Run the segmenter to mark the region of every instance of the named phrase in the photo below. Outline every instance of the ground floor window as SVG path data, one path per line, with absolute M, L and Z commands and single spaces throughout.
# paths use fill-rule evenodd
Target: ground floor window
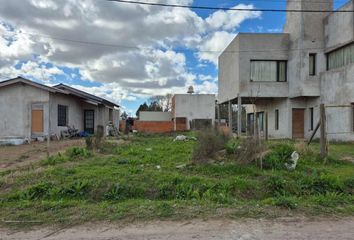
M 277 108 L 275 111 L 275 130 L 279 130 L 279 111 Z
M 58 126 L 67 126 L 68 124 L 68 106 L 62 105 L 58 105 Z
M 314 108 L 309 108 L 309 119 L 310 123 L 309 121 L 310 129 L 311 131 L 314 130 Z
M 354 132 L 354 103 L 351 104 L 352 119 L 352 129 Z
M 257 115 L 257 122 L 259 131 L 264 131 L 264 112 L 258 112 Z

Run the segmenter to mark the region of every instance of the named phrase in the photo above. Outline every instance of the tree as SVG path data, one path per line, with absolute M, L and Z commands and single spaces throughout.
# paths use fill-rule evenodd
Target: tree
M 156 106 L 156 104 L 163 110 L 161 111 L 168 112 L 172 110 L 172 99 L 173 95 L 171 94 L 167 94 L 165 95 L 159 95 L 150 97 L 148 101 L 149 101 L 150 105 L 153 103 L 154 106 Z
M 144 103 L 140 105 L 136 113 L 136 116 L 139 117 L 140 110 L 141 111 L 146 111 L 150 108 L 149 107 L 145 101 Z
M 124 120 L 126 120 L 128 118 L 128 114 L 124 111 L 121 115 L 121 119 Z

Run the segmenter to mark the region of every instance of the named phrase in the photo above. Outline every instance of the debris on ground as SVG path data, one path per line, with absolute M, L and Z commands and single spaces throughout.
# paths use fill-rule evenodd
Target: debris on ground
M 178 165 L 177 164 L 176 169 L 182 169 L 186 167 L 188 165 L 184 164 L 180 164 L 182 165 Z
M 148 151 L 152 151 L 152 148 L 147 148 L 144 150 Z
M 295 150 L 291 155 L 290 163 L 285 163 L 285 167 L 289 170 L 295 170 L 295 169 L 297 165 L 297 163 L 299 159 L 299 155 Z
M 172 141 L 185 141 L 192 140 L 196 141 L 198 139 L 195 137 L 188 137 L 184 135 L 180 135 L 176 136 L 176 138 Z
M 160 167 L 162 166 L 158 165 L 155 167 L 159 170 L 162 168 Z
M 123 159 L 119 159 L 117 162 L 117 164 L 123 165 L 124 164 L 128 164 L 129 162 L 129 160 Z

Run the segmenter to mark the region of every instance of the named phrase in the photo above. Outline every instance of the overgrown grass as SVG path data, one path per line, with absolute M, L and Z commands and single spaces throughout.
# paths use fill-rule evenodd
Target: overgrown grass
M 304 150 L 295 171 L 288 171 L 280 167 L 272 167 L 262 170 L 254 164 L 242 165 L 235 163 L 234 159 L 226 157 L 222 162 L 198 165 L 192 164 L 193 150 L 198 142 L 194 141 L 173 142 L 174 135 L 154 135 L 150 136 L 138 135 L 129 139 L 129 143 L 124 145 L 104 144 L 103 151 L 95 154 L 83 148 L 71 148 L 66 153 L 53 156 L 35 166 L 14 171 L 0 172 L 0 202 L 1 216 L 3 220 L 25 221 L 39 221 L 45 224 L 59 223 L 66 224 L 95 220 L 150 219 L 170 219 L 225 216 L 230 217 L 275 217 L 302 214 L 316 215 L 327 214 L 337 214 L 354 215 L 354 168 L 352 163 L 338 160 L 342 157 L 343 145 L 337 144 L 331 148 L 331 160 L 324 164 L 313 151 L 317 146 Z M 295 142 L 289 142 L 290 147 L 275 152 L 272 156 L 272 161 L 279 159 L 278 155 L 285 158 L 282 154 L 288 155 Z M 239 142 L 234 140 L 227 148 L 237 147 Z M 345 147 L 349 150 L 345 156 L 354 156 L 349 147 Z M 276 160 L 273 166 L 279 166 Z

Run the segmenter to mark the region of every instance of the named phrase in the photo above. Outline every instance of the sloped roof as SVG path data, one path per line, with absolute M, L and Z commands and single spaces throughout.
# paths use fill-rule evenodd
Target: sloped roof
M 52 87 L 29 80 L 22 77 L 18 77 L 16 78 L 15 78 L 3 81 L 0 82 L 0 88 L 3 87 L 14 84 L 19 83 L 27 84 L 28 85 L 45 90 L 51 92 L 55 93 L 58 92 L 65 94 L 67 93 L 59 89 L 53 88 Z
M 59 89 L 67 92 L 73 95 L 83 98 L 88 99 L 97 103 L 113 107 L 118 107 L 120 106 L 116 104 L 105 99 L 80 90 L 69 86 L 61 83 L 52 87 L 58 89 Z
M 72 95 L 83 99 L 97 104 L 102 104 L 111 107 L 119 107 L 119 105 L 109 101 L 105 99 L 88 93 L 71 87 L 64 84 L 59 84 L 55 86 L 52 87 L 29 80 L 22 77 L 18 77 L 16 78 L 15 78 L 3 81 L 0 82 L 0 88 L 3 87 L 14 84 L 18 83 L 22 83 L 54 93 L 60 93 L 68 95 Z

